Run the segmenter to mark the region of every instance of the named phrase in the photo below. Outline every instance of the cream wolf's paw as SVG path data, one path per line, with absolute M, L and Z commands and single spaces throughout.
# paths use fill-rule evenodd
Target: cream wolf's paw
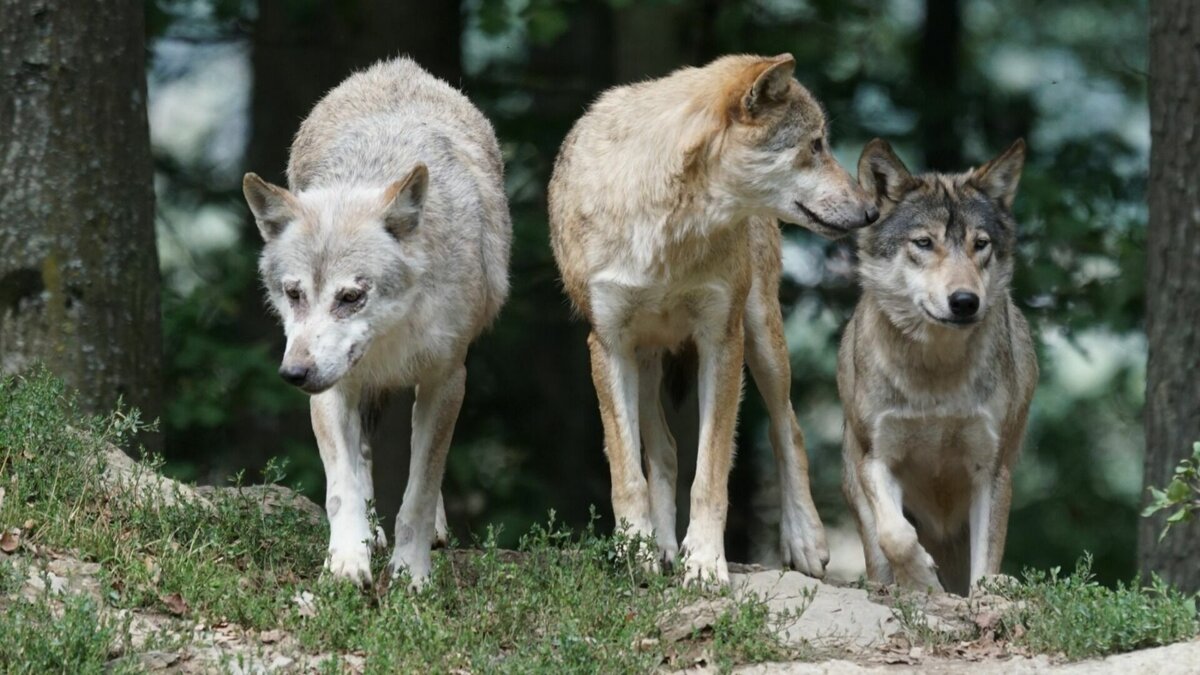
M 714 546 L 689 534 L 684 540 L 682 553 L 685 583 L 725 587 L 729 585 L 730 580 L 727 563 L 722 546 Z
M 371 586 L 372 577 L 370 567 L 370 549 L 365 543 L 356 545 L 330 549 L 325 562 L 325 568 L 334 578 L 350 580 L 362 588 Z
M 800 521 L 785 510 L 781 523 L 781 551 L 783 567 L 795 570 L 812 577 L 820 579 L 825 576 L 825 570 L 830 558 L 824 531 L 819 522 L 808 518 L 808 522 Z

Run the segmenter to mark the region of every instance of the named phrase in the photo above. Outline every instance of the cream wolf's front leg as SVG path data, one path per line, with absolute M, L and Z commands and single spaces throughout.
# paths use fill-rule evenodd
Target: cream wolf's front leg
M 728 507 L 728 478 L 732 463 L 735 428 L 742 383 L 743 349 L 742 311 L 736 312 L 714 336 L 699 331 L 695 337 L 699 364 L 698 383 L 700 430 L 696 472 L 691 491 L 690 522 L 683 544 L 685 551 L 685 578 L 691 581 L 730 583 L 724 545 L 724 533 Z
M 377 540 L 368 520 L 368 504 L 374 495 L 369 461 L 364 456 L 361 422 L 356 397 L 344 387 L 337 386 L 310 399 L 311 418 L 326 476 L 326 510 L 330 527 L 330 542 L 325 566 L 335 577 L 349 579 L 361 585 L 370 585 L 370 547 Z
M 434 540 L 440 500 L 440 491 L 448 450 L 464 396 L 466 369 L 461 362 L 449 371 L 426 378 L 417 386 L 415 403 L 413 408 L 411 453 L 409 477 L 402 504 L 395 524 L 395 546 L 390 565 L 393 576 L 407 570 L 413 587 L 420 587 L 428 580 L 431 569 L 431 545 Z

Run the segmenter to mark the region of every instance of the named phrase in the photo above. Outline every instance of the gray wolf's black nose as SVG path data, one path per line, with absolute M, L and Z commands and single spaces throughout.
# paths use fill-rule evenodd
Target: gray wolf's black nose
M 307 379 L 309 372 L 308 367 L 301 365 L 283 365 L 279 370 L 280 377 L 288 383 L 295 386 L 300 386 L 304 384 Z
M 979 297 L 975 293 L 960 290 L 952 293 L 949 297 L 949 304 L 952 314 L 957 317 L 964 318 L 968 318 L 974 316 L 979 307 Z
M 865 219 L 868 224 L 873 223 L 877 220 L 879 216 L 879 212 L 877 206 L 871 205 L 873 206 L 869 206 L 865 212 Z

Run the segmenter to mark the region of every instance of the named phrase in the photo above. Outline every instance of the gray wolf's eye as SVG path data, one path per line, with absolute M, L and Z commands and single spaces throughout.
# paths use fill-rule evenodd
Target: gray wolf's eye
M 989 246 L 990 242 L 987 238 L 980 238 L 975 241 L 974 247 L 976 251 L 983 251 Z
M 824 142 L 822 138 L 815 138 L 811 143 L 811 152 L 814 154 L 821 154 L 824 148 Z
M 920 237 L 912 240 L 912 243 L 919 248 L 925 250 L 931 250 L 933 247 L 933 243 L 931 238 L 927 237 Z
M 360 301 L 365 293 L 358 289 L 348 289 L 339 293 L 337 298 L 339 302 L 344 305 L 349 305 L 354 304 Z

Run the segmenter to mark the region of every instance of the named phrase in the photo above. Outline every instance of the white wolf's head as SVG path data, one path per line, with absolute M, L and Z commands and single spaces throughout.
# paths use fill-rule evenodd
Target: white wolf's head
M 346 375 L 365 354 L 373 339 L 405 315 L 412 303 L 414 283 L 423 266 L 421 258 L 406 243 L 420 224 L 428 186 L 428 170 L 420 163 L 405 178 L 384 189 L 339 187 L 308 190 L 294 194 L 249 172 L 243 180 L 244 194 L 266 244 L 260 259 L 260 271 L 270 304 L 282 319 L 288 343 L 279 372 L 286 381 L 311 394 L 326 391 Z

